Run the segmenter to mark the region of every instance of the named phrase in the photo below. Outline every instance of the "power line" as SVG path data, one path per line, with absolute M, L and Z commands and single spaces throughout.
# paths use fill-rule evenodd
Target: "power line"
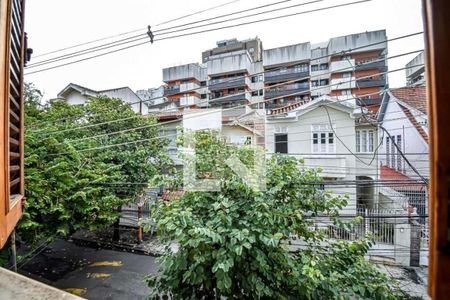
M 241 26 L 274 20 L 304 14 L 310 13 L 342 7 L 359 4 L 364 2 L 368 2 L 373 0 L 361 0 L 327 7 L 325 7 L 311 10 L 269 18 L 247 22 L 215 28 L 194 32 L 188 33 L 156 39 L 153 41 L 158 41 L 176 38 L 190 35 L 194 35 L 203 33 Z M 121 48 L 78 60 L 46 68 L 39 70 L 28 72 L 24 75 L 29 75 L 65 66 L 84 61 L 103 56 L 109 54 L 132 48 L 146 44 L 150 43 L 150 41 L 146 41 L 141 43 L 140 43 Z
M 302 78 L 298 78 L 284 82 L 274 85 L 262 88 L 265 90 L 299 81 L 306 80 L 310 78 L 310 76 L 306 76 Z M 293 95 L 296 95 L 316 90 L 320 90 L 325 87 L 338 86 L 343 83 L 339 83 L 335 84 L 330 84 L 326 86 L 322 86 L 292 94 Z M 250 93 L 246 90 L 245 92 L 237 93 L 213 99 L 217 101 L 219 99 L 221 100 L 233 97 L 237 95 L 244 95 Z M 392 72 L 399 71 L 397 70 L 388 71 L 361 77 L 357 78 L 360 79 L 369 78 L 375 75 L 381 75 L 386 74 Z M 396 58 L 413 53 L 419 52 L 422 50 L 418 50 L 410 52 L 393 56 L 385 59 L 391 59 Z M 111 123 L 115 123 L 124 120 L 141 117 L 138 115 L 122 119 L 118 119 L 109 121 Z M 90 124 L 83 126 L 77 127 L 80 128 L 87 128 L 107 124 L 106 122 L 97 124 Z M 284 95 L 285 96 L 276 97 L 263 101 L 263 103 L 287 97 L 292 95 Z M 72 129 L 61 130 L 55 131 L 55 133 L 59 133 L 76 130 L 76 128 L 70 128 Z M 127 103 L 130 105 L 136 104 L 142 102 L 135 102 L 133 103 Z M 231 108 L 234 109 L 242 106 L 243 105 L 239 105 Z M 250 104 L 253 105 L 260 103 L 261 102 L 255 102 Z M 373 63 L 371 62 L 364 63 L 361 65 Z M 205 100 L 204 103 L 207 103 L 211 100 Z M 49 132 L 48 132 L 45 134 L 50 134 L 54 132 Z M 330 71 L 326 74 L 334 73 Z M 406 68 L 415 67 L 414 65 Z M 346 102 L 350 100 L 346 100 L 341 102 Z M 399 69 L 404 71 L 405 68 Z M 164 111 L 166 114 L 169 110 Z M 343 68 L 344 71 L 348 68 Z M 193 91 L 198 89 L 188 90 Z M 373 94 L 378 94 L 377 92 Z
M 347 49 L 341 53 L 349 53 L 358 50 L 377 45 L 402 39 L 412 37 L 418 35 L 423 34 L 423 32 L 417 32 L 415 33 L 409 34 L 385 40 L 386 41 L 372 43 L 361 46 Z M 156 100 L 161 99 L 165 99 L 164 95 L 163 97 L 158 97 L 142 101 L 127 103 L 130 105 L 138 104 Z M 423 50 L 419 50 L 406 53 L 395 56 L 392 56 L 391 59 L 399 56 L 411 54 L 416 53 Z M 264 74 L 269 71 L 261 71 L 263 72 L 258 72 L 254 74 L 246 76 L 244 77 L 249 77 Z M 327 54 L 314 59 L 319 59 L 328 58 L 336 54 Z M 185 92 L 192 92 L 204 89 L 204 87 L 201 87 L 188 90 Z M 293 64 L 287 63 L 282 66 L 278 68 L 273 69 L 269 70 L 272 71 L 277 70 L 283 68 L 283 66 L 288 66 Z M 225 82 L 230 83 L 241 79 L 239 78 L 233 78 Z M 110 122 L 117 122 L 123 120 L 127 120 L 131 118 L 127 118 L 125 119 L 118 119 Z M 172 108 L 164 112 L 172 111 Z M 303 78 L 306 79 L 311 77 L 309 76 Z M 294 81 L 302 80 L 301 78 Z M 139 115 L 136 115 L 135 118 L 139 117 Z M 67 118 L 61 119 L 66 120 Z M 43 123 L 38 123 L 41 124 Z
M 77 44 L 67 47 L 54 50 L 44 53 L 36 55 L 32 55 L 36 58 L 63 51 L 71 49 L 101 41 L 113 38 L 122 36 L 140 31 L 148 29 L 145 27 L 141 28 L 122 33 L 101 38 Z M 242 0 L 234 0 L 219 5 L 208 8 L 185 15 L 172 19 L 167 20 L 157 24 L 154 26 L 158 26 L 170 23 L 176 21 L 208 11 L 218 8 L 223 7 L 230 4 L 241 1 Z
M 89 138 L 94 138 L 98 137 L 107 136 L 115 134 L 129 132 L 135 130 L 143 129 L 153 127 L 160 126 L 160 123 L 155 123 L 151 124 L 142 126 L 118 131 L 100 134 Z M 255 104 L 262 102 L 263 103 L 285 97 L 289 96 L 291 95 L 285 95 L 283 96 L 266 99 L 262 101 L 259 101 L 252 103 Z M 80 127 L 76 128 L 70 128 L 48 133 L 48 134 L 57 133 L 61 133 L 70 131 L 79 130 Z M 194 114 L 191 118 L 196 118 L 200 115 L 209 114 L 214 113 L 210 111 L 207 111 L 203 113 Z M 242 106 L 244 107 L 247 105 L 245 104 L 225 109 L 225 111 L 235 109 Z M 386 74 L 392 72 L 399 71 L 398 69 L 392 71 L 382 72 L 380 73 Z M 96 124 L 91 124 L 84 127 L 80 128 L 83 129 L 90 127 L 92 127 Z M 88 137 L 84 137 L 77 140 L 84 140 L 88 139 Z M 169 121 L 164 123 L 167 124 L 172 121 Z M 337 103 L 340 101 L 335 101 L 333 103 Z M 378 74 L 373 74 L 368 77 Z M 344 100 L 349 102 L 349 99 Z M 173 120 L 177 122 L 179 120 Z M 297 94 L 296 92 L 292 94 Z M 399 70 L 403 70 L 403 68 Z M 190 117 L 185 117 L 188 118 Z

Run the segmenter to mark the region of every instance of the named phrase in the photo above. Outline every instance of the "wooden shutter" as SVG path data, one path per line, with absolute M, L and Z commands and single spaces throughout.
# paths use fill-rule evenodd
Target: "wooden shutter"
M 0 99 L 0 132 L 2 139 L 0 163 L 2 173 L 0 178 L 1 184 L 0 190 L 1 194 L 0 213 L 0 248 L 5 244 L 9 235 L 16 225 L 22 214 L 22 202 L 24 195 L 23 147 L 24 143 L 23 120 L 23 68 L 25 64 L 25 50 L 24 15 L 24 0 L 0 0 L 0 70 L 2 74 L 0 81 L 1 94 Z

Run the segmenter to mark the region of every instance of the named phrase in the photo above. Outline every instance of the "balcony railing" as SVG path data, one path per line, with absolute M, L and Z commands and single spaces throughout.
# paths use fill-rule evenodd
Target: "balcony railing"
M 247 93 L 247 92 L 243 94 L 242 93 L 238 93 L 235 95 L 232 94 L 224 96 L 210 98 L 209 103 L 213 105 L 225 103 L 241 101 L 250 101 L 250 93 Z
M 305 83 L 300 83 L 285 85 L 265 90 L 265 98 L 269 98 L 283 96 L 302 92 L 303 91 L 309 90 L 309 83 L 307 82 L 303 82 Z
M 200 100 L 198 97 L 192 96 L 184 96 L 180 98 L 180 106 L 190 106 L 199 104 Z
M 200 88 L 199 84 L 198 84 L 194 82 L 190 82 L 181 84 L 180 85 L 179 91 L 182 92 L 195 90 Z
M 355 77 L 349 77 L 345 78 L 340 78 L 332 79 L 331 82 L 331 89 L 334 90 L 351 89 L 356 87 L 356 81 Z
M 377 79 L 366 78 L 362 79 L 358 79 L 357 82 L 357 86 L 361 88 L 370 87 L 386 86 L 386 80 L 384 79 Z
M 209 89 L 212 90 L 218 90 L 231 88 L 244 87 L 248 85 L 249 84 L 249 80 L 247 77 L 243 76 L 239 76 L 237 77 L 232 77 L 217 79 L 213 79 L 209 81 Z
M 380 60 L 383 58 L 378 58 L 378 59 L 371 62 L 361 62 L 357 63 L 355 68 L 356 68 L 357 71 L 361 70 L 374 69 L 381 69 L 379 70 L 384 71 L 387 69 L 386 64 L 384 60 Z
M 180 86 L 178 85 L 170 87 L 165 87 L 164 90 L 164 96 L 169 96 L 180 93 Z
M 303 70 L 305 69 L 300 70 L 292 68 L 292 69 L 281 70 L 273 71 L 268 71 L 264 73 L 264 81 L 267 83 L 271 83 L 275 82 L 291 80 L 299 78 L 308 77 L 309 75 L 309 70 Z

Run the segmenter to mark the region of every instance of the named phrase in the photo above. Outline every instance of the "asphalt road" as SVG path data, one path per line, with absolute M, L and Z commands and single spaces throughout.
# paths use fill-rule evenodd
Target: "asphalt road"
M 144 277 L 148 274 L 156 272 L 156 265 L 154 257 L 125 252 L 84 247 L 62 240 L 57 240 L 48 246 L 45 250 L 21 267 L 20 272 L 43 282 L 73 293 L 85 298 L 94 300 L 113 299 L 123 300 L 130 299 L 145 299 L 150 291 L 144 281 Z

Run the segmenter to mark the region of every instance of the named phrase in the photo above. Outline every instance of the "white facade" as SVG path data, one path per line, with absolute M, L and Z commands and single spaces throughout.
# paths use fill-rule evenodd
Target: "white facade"
M 356 155 L 355 124 L 355 116 L 353 106 L 340 103 L 328 97 L 321 97 L 285 114 L 272 116 L 267 116 L 265 136 L 265 143 L 268 154 L 270 155 L 280 150 L 286 150 L 286 154 L 304 160 L 304 168 L 319 168 L 323 171 L 319 174 L 327 181 L 355 181 L 359 175 L 373 179 L 377 179 L 377 162 L 376 158 L 371 164 L 367 163 L 369 153 L 361 153 Z M 349 202 L 344 213 L 356 213 L 357 193 L 355 184 L 341 184 L 337 187 L 330 186 L 326 188 L 339 195 L 348 194 Z M 287 149 L 277 148 L 280 136 L 287 135 Z M 360 167 L 363 163 L 357 160 L 360 159 L 365 163 L 363 168 Z
M 420 127 L 428 136 L 428 118 L 426 114 L 395 97 L 390 91 L 384 96 L 382 109 L 379 121 L 381 121 L 383 126 L 389 133 L 409 161 L 423 177 L 429 178 L 429 147 L 428 142 L 420 132 Z M 379 131 L 380 139 L 383 138 L 381 149 L 380 161 L 382 165 L 387 166 L 411 178 L 418 179 L 418 176 L 400 155 L 390 139 L 381 130 Z

